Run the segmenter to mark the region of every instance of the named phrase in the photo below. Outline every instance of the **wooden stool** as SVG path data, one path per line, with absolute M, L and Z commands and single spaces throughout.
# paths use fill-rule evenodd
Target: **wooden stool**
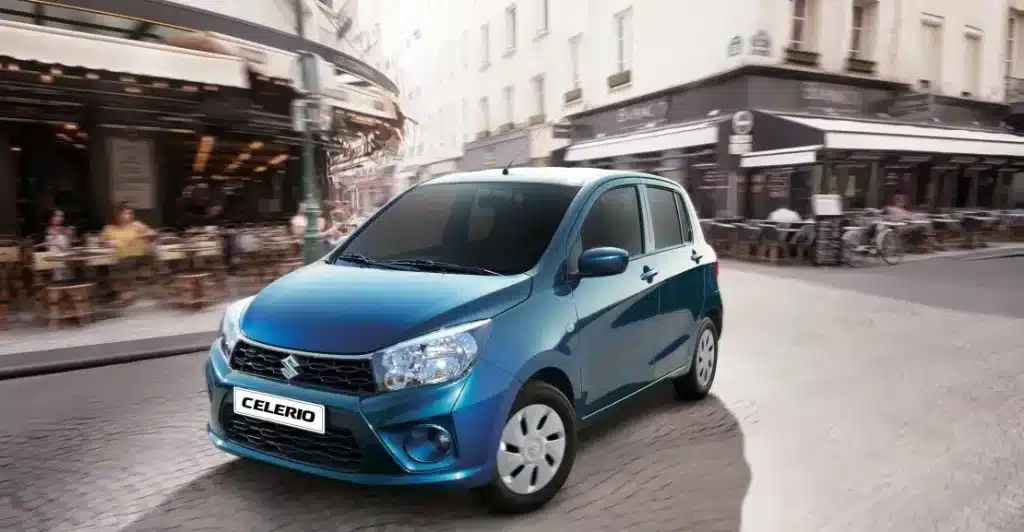
M 44 287 L 44 317 L 48 320 L 50 328 L 57 328 L 60 321 L 67 319 L 77 319 L 81 325 L 87 323 L 93 314 L 92 300 L 91 299 L 94 283 L 76 283 L 72 284 L 58 284 Z
M 213 283 L 213 274 L 202 272 L 197 273 L 184 273 L 175 275 L 174 279 L 175 295 L 174 301 L 179 305 L 189 307 L 198 307 L 212 301 L 211 294 Z

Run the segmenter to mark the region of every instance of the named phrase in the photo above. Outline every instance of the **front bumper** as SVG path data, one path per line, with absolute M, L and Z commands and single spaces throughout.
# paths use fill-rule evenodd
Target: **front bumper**
M 210 403 L 209 437 L 215 446 L 229 453 L 312 474 L 355 483 L 382 485 L 442 485 L 460 488 L 477 486 L 490 480 L 500 432 L 520 384 L 514 377 L 481 359 L 465 377 L 453 382 L 361 397 L 302 387 L 232 371 L 217 342 L 212 345 L 206 367 L 206 377 Z M 234 418 L 232 399 L 235 387 L 322 405 L 326 408 L 327 434 L 323 436 L 264 423 L 253 427 L 251 418 Z M 449 455 L 434 463 L 417 462 L 405 452 L 404 441 L 410 430 L 420 425 L 436 425 L 451 433 L 453 446 Z M 257 436 L 258 446 L 240 437 L 236 421 L 241 421 L 250 437 Z M 295 453 L 296 448 L 307 449 L 316 446 L 315 453 Z

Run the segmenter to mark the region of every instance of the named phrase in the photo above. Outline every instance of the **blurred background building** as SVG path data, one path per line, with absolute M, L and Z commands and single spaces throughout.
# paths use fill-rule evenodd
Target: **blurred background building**
M 316 135 L 317 196 L 330 198 L 329 160 L 355 160 L 395 151 L 400 145 L 403 117 L 396 100 L 397 87 L 387 73 L 387 56 L 367 45 L 374 30 L 358 24 L 360 8 L 373 2 L 314 0 L 54 0 L 0 0 L 0 233 L 31 235 L 43 226 L 46 211 L 58 206 L 67 212 L 70 224 L 87 229 L 101 226 L 116 203 L 127 202 L 142 219 L 155 226 L 183 225 L 182 215 L 217 203 L 230 221 L 269 221 L 290 217 L 302 195 L 299 126 L 293 109 L 305 90 L 297 66 L 299 50 L 315 52 L 318 85 L 309 88 L 322 103 Z M 296 36 L 300 12 L 308 41 Z
M 1024 144 L 1011 130 L 1024 126 L 1022 98 L 1022 0 L 836 0 L 723 0 L 701 3 L 654 0 L 530 0 L 500 1 L 438 0 L 388 0 L 390 9 L 405 16 L 383 19 L 382 35 L 393 40 L 391 61 L 412 123 L 408 126 L 394 189 L 443 173 L 507 165 L 558 164 L 640 169 L 673 178 L 691 191 L 704 217 L 742 214 L 760 217 L 780 204 L 806 211 L 813 192 L 841 192 L 850 207 L 879 206 L 902 192 L 916 205 L 934 207 L 1005 206 L 1022 187 Z

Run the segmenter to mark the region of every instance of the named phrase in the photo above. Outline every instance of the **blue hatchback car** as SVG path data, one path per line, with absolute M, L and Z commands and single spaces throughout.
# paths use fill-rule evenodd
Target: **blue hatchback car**
M 704 239 L 690 199 L 678 184 L 657 176 L 630 172 L 574 168 L 518 168 L 444 176 L 412 187 L 377 212 L 325 258 L 277 280 L 255 296 L 234 303 L 226 313 L 206 367 L 210 404 L 209 436 L 225 452 L 313 474 L 354 482 L 381 485 L 430 485 L 475 488 L 495 511 L 528 512 L 548 502 L 567 480 L 577 452 L 577 427 L 659 381 L 671 380 L 681 399 L 701 399 L 715 379 L 723 317 L 716 255 Z

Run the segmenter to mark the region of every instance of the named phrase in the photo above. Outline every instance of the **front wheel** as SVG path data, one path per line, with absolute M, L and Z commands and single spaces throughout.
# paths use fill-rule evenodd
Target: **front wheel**
M 698 400 L 704 398 L 708 393 L 713 383 L 717 371 L 718 353 L 718 331 L 713 321 L 704 317 L 698 330 L 697 339 L 691 360 L 689 372 L 674 379 L 673 383 L 677 397 L 686 400 Z
M 569 399 L 555 387 L 541 381 L 528 381 L 517 396 L 502 432 L 496 453 L 495 469 L 488 484 L 477 489 L 488 508 L 497 513 L 526 513 L 538 509 L 551 500 L 567 480 L 575 458 L 577 440 L 575 414 Z
M 897 231 L 893 230 L 889 230 L 880 237 L 878 247 L 878 255 L 882 261 L 889 265 L 892 265 L 901 262 L 904 254 L 902 239 Z

